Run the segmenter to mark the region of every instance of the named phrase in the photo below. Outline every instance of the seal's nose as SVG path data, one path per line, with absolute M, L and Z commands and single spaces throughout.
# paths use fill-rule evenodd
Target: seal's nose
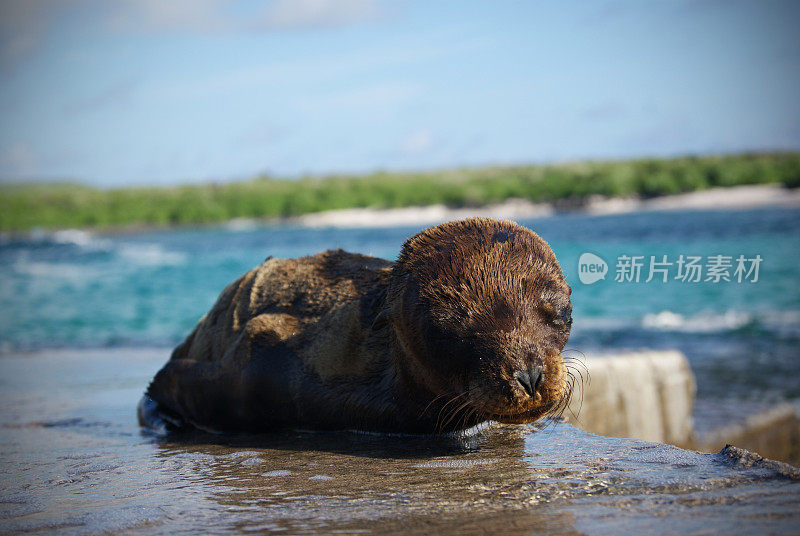
M 514 375 L 515 378 L 529 396 L 533 397 L 543 378 L 543 372 L 541 367 L 537 366 L 531 366 L 526 370 L 519 370 Z

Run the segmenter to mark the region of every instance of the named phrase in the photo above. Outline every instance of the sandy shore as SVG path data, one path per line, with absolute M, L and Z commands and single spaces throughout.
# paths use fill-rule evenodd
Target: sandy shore
M 310 214 L 291 219 L 291 223 L 309 227 L 385 227 L 427 225 L 474 216 L 516 220 L 521 219 L 548 217 L 560 209 L 549 203 L 534 203 L 519 199 L 512 199 L 501 203 L 479 207 L 454 209 L 441 205 L 422 206 L 387 209 L 359 208 L 329 211 Z M 718 188 L 650 199 L 592 197 L 583 205 L 569 210 L 599 215 L 627 213 L 641 211 L 709 210 L 741 210 L 768 207 L 800 207 L 800 190 L 790 190 L 778 185 L 754 185 L 725 188 Z

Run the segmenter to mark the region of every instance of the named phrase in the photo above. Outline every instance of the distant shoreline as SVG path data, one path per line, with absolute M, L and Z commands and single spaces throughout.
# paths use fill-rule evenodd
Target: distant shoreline
M 103 235 L 125 235 L 153 231 L 187 228 L 219 228 L 244 231 L 271 225 L 287 225 L 310 228 L 353 228 L 419 226 L 472 217 L 518 220 L 548 217 L 568 213 L 600 216 L 654 211 L 711 210 L 747 210 L 771 207 L 782 208 L 800 208 L 800 189 L 791 189 L 779 184 L 760 184 L 717 188 L 645 199 L 633 197 L 608 198 L 599 196 L 590 197 L 580 204 L 568 205 L 556 203 L 535 203 L 522 199 L 509 199 L 503 202 L 474 207 L 454 208 L 439 204 L 386 209 L 358 208 L 323 211 L 291 217 L 256 218 L 233 218 L 226 221 L 191 225 L 186 224 L 165 226 L 142 224 L 125 225 L 99 229 L 66 227 L 62 228 L 24 231 L 0 231 L 0 238 L 29 237 L 39 234 L 87 233 Z
M 434 205 L 384 209 L 360 208 L 336 210 L 313 213 L 291 218 L 272 220 L 272 222 L 289 223 L 312 228 L 334 227 L 341 228 L 388 227 L 432 224 L 475 216 L 514 220 L 547 217 L 559 213 L 571 212 L 592 215 L 606 215 L 653 211 L 710 210 L 744 210 L 770 207 L 791 208 L 800 207 L 800 189 L 789 189 L 777 184 L 762 184 L 711 189 L 645 199 L 632 197 L 618 198 L 592 197 L 580 206 L 564 208 L 552 203 L 534 203 L 521 199 L 511 199 L 504 202 L 472 208 L 450 208 L 444 205 Z M 246 225 L 246 220 L 233 220 L 226 225 L 233 227 Z
M 408 172 L 375 172 L 365 175 L 337 175 L 291 179 L 260 177 L 240 182 L 191 184 L 178 186 L 101 189 L 77 183 L 40 183 L 0 184 L 0 232 L 19 234 L 49 230 L 78 229 L 101 233 L 126 233 L 139 230 L 227 224 L 231 228 L 252 226 L 254 222 L 290 222 L 311 226 L 413 225 L 476 214 L 510 218 L 542 217 L 556 212 L 585 211 L 593 214 L 638 210 L 670 210 L 670 203 L 679 207 L 762 206 L 785 203 L 779 184 L 791 189 L 800 187 L 800 152 L 778 153 L 752 153 L 611 161 L 589 161 L 544 165 L 529 165 Z M 772 185 L 770 190 L 750 189 L 737 196 L 731 188 L 752 185 Z

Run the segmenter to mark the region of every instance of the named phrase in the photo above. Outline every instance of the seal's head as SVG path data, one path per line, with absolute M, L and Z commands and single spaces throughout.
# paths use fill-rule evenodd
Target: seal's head
M 568 395 L 568 376 L 561 353 L 568 339 L 572 322 L 571 315 L 570 288 L 549 245 L 533 232 L 513 222 L 474 218 L 443 224 L 423 231 L 406 241 L 392 274 L 388 295 L 389 317 L 403 354 L 400 366 L 415 385 L 481 418 L 510 423 L 531 422 L 562 407 Z

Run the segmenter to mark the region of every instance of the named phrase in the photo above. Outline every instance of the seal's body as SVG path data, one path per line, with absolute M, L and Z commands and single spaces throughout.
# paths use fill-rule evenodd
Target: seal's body
M 571 322 L 570 290 L 550 247 L 532 232 L 516 224 L 485 219 L 471 219 L 430 228 L 406 241 L 397 263 L 337 250 L 298 259 L 269 259 L 228 286 L 211 309 L 154 378 L 139 408 L 140 422 L 155 427 L 165 421 L 169 428 L 192 426 L 213 431 L 265 431 L 277 428 L 344 429 L 415 433 L 448 432 L 467 428 L 484 421 L 531 422 L 564 406 L 567 395 L 567 374 L 560 353 L 568 339 Z

